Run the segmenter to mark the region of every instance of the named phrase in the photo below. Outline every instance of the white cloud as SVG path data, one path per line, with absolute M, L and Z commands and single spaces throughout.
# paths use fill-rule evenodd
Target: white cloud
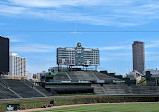
M 61 1 L 57 0 L 7 0 L 14 4 L 19 5 L 30 7 L 44 7 L 42 8 L 55 7 L 70 6 L 78 6 L 82 5 L 89 6 L 96 5 L 102 1 L 100 0 L 92 0 L 94 1 L 90 0 L 59 0 Z
M 9 16 L 9 14 L 12 15 L 16 16 L 17 15 L 20 17 L 26 15 L 27 18 L 40 18 L 47 19 L 55 21 L 66 21 L 75 22 L 79 22 L 87 24 L 97 25 L 114 26 L 133 26 L 137 24 L 135 23 L 122 22 L 116 21 L 116 20 L 114 16 L 98 16 L 90 15 L 85 13 L 81 13 L 68 11 L 52 10 L 53 9 L 47 10 L 40 10 L 27 8 L 19 7 L 12 6 L 0 5 L 1 6 L 0 15 L 4 15 Z M 21 16 L 19 16 L 20 14 Z M 27 16 L 28 15 L 30 16 Z
M 150 56 L 152 57 L 148 57 L 147 56 L 146 61 L 159 61 L 159 57 L 157 56 Z
M 155 55 L 153 56 L 158 55 L 159 55 L 159 52 L 145 52 L 146 55 Z
M 42 44 L 29 43 L 29 44 L 16 45 L 11 47 L 11 52 L 26 53 L 40 53 L 51 52 L 55 52 L 56 48 L 57 47 L 51 46 L 50 46 Z
M 24 13 L 27 9 L 27 8 L 16 6 L 2 5 L 0 5 L 1 9 L 0 11 L 2 15 L 7 15 L 8 13 L 11 14 L 20 14 Z
M 101 62 L 108 61 L 114 61 L 114 60 L 118 61 L 125 60 L 123 61 L 131 60 L 133 59 L 127 58 L 122 57 L 124 58 L 122 58 L 118 56 L 116 57 L 112 57 L 114 58 L 110 57 L 105 58 L 101 57 L 100 60 Z
M 155 48 L 159 47 L 159 40 L 153 40 L 155 41 L 150 41 L 150 43 L 145 45 L 145 48 Z
M 125 52 L 127 53 L 122 52 L 118 53 L 107 53 L 103 55 L 112 56 L 118 57 L 121 56 L 131 56 L 132 54 L 130 49 L 130 52 Z
M 11 43 L 15 43 L 22 42 L 20 40 L 16 39 L 11 39 L 10 37 L 10 41 Z
M 0 15 L 4 15 L 9 16 L 9 14 L 21 17 L 28 17 L 32 18 L 32 17 L 47 19 L 55 21 L 63 21 L 78 22 L 88 24 L 98 25 L 113 26 L 129 26 L 142 25 L 148 23 L 149 23 L 154 20 L 159 19 L 159 2 L 155 0 L 152 3 L 152 0 L 146 0 L 148 1 L 140 0 L 124 0 L 122 1 L 112 0 L 62 0 L 13 0 L 8 0 L 8 2 L 1 2 L 1 6 Z
M 99 50 L 118 50 L 131 49 L 131 46 L 112 46 L 108 47 L 100 47 Z
M 125 0 L 121 1 L 113 0 L 59 0 L 61 1 L 57 0 L 22 0 L 24 1 L 20 0 L 7 0 L 11 3 L 17 5 L 29 7 L 40 7 L 45 8 L 56 7 L 54 8 L 58 7 L 71 6 L 130 6 L 134 4 L 134 3 L 138 3 L 138 2 L 142 3 L 144 1 L 142 0 Z M 148 4 L 150 0 L 148 0 L 145 2 L 143 3 L 147 3 L 148 1 Z
M 159 40 L 156 40 L 152 41 L 149 42 L 153 43 L 158 43 L 159 45 Z

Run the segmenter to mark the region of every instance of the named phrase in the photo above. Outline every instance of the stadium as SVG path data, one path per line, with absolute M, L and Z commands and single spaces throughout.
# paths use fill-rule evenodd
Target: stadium
M 97 71 L 97 68 L 100 63 L 99 53 L 99 49 L 86 48 L 82 47 L 81 43 L 77 43 L 76 47 L 57 48 L 57 63 L 58 67 L 53 67 L 49 69 L 47 73 L 41 74 L 40 79 L 42 80 L 36 83 L 25 79 L 10 79 L 1 74 L 3 74 L 3 69 L 1 72 L 0 83 L 0 111 L 12 110 L 13 106 L 15 110 L 19 110 L 38 108 L 44 107 L 42 108 L 50 107 L 54 108 L 57 106 L 66 105 L 85 104 L 97 104 L 98 102 L 99 107 L 105 105 L 99 103 L 114 103 L 137 102 L 159 102 L 159 96 L 158 98 L 159 92 L 158 81 L 154 84 L 153 80 L 150 79 L 152 78 L 146 77 L 145 80 L 140 81 L 140 85 L 137 85 L 135 81 L 128 78 L 124 78 L 120 75 L 116 75 L 107 71 Z M 149 85 L 142 86 L 146 79 Z M 95 68 L 93 71 L 88 68 L 93 65 Z M 148 76 L 152 75 L 148 72 L 147 72 Z M 8 55 L 5 51 L 4 54 Z M 4 72 L 8 72 L 6 69 Z M 78 107 L 74 107 L 78 109 Z M 88 107 L 85 111 L 87 111 Z M 8 51 L 8 49 L 5 50 Z M 8 60 L 8 58 L 5 59 Z

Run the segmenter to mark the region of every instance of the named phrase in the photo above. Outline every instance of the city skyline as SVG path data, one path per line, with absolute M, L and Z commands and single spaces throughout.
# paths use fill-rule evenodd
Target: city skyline
M 4 0 L 0 2 L 1 9 L 0 12 L 0 35 L 6 37 L 10 37 L 10 51 L 17 53 L 21 56 L 26 57 L 28 61 L 28 71 L 35 73 L 40 72 L 43 70 L 47 70 L 51 64 L 52 66 L 56 66 L 56 48 L 60 46 L 69 47 L 76 46 L 76 37 L 74 32 L 48 32 L 51 31 L 75 31 L 75 23 L 76 25 L 76 30 L 79 31 L 156 31 L 158 24 L 158 1 L 150 0 L 146 1 L 140 0 L 132 0 L 120 1 L 120 2 L 112 0 L 97 0 L 93 1 L 88 0 L 76 1 L 66 1 L 68 0 L 62 2 L 46 0 L 35 0 L 34 2 L 30 0 L 24 1 L 23 2 L 16 0 Z M 133 70 L 132 51 L 131 46 L 134 41 L 141 41 L 145 42 L 146 52 L 146 69 L 157 68 L 159 65 L 157 62 L 159 61 L 158 50 L 159 52 L 159 32 L 77 32 L 77 41 L 81 42 L 85 47 L 95 48 L 99 48 L 101 61 L 100 63 L 99 70 L 107 70 L 116 72 L 123 75 Z M 33 31 L 47 31 L 45 32 L 31 32 Z

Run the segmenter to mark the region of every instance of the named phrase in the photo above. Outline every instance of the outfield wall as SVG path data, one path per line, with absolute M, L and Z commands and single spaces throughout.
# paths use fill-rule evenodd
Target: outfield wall
M 45 104 L 49 104 L 50 102 L 50 101 L 54 100 L 54 105 L 57 106 L 65 105 L 82 104 L 99 103 L 113 103 L 130 102 L 158 102 L 159 100 L 159 96 L 77 96 L 73 97 L 67 96 L 69 97 L 58 97 L 35 99 L 26 99 L 12 100 L 0 101 L 0 111 L 5 111 L 6 109 L 7 104 L 20 104 L 20 109 L 23 109 L 25 106 L 25 109 L 28 109 L 39 108 Z

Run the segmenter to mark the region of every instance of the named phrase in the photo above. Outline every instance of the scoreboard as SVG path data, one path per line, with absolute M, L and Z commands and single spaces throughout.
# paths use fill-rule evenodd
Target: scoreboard
M 57 64 L 60 65 L 76 66 L 98 66 L 99 64 L 99 49 L 86 48 L 82 47 L 81 43 L 79 42 L 78 42 L 76 47 L 70 47 L 60 48 L 62 47 L 57 48 Z

